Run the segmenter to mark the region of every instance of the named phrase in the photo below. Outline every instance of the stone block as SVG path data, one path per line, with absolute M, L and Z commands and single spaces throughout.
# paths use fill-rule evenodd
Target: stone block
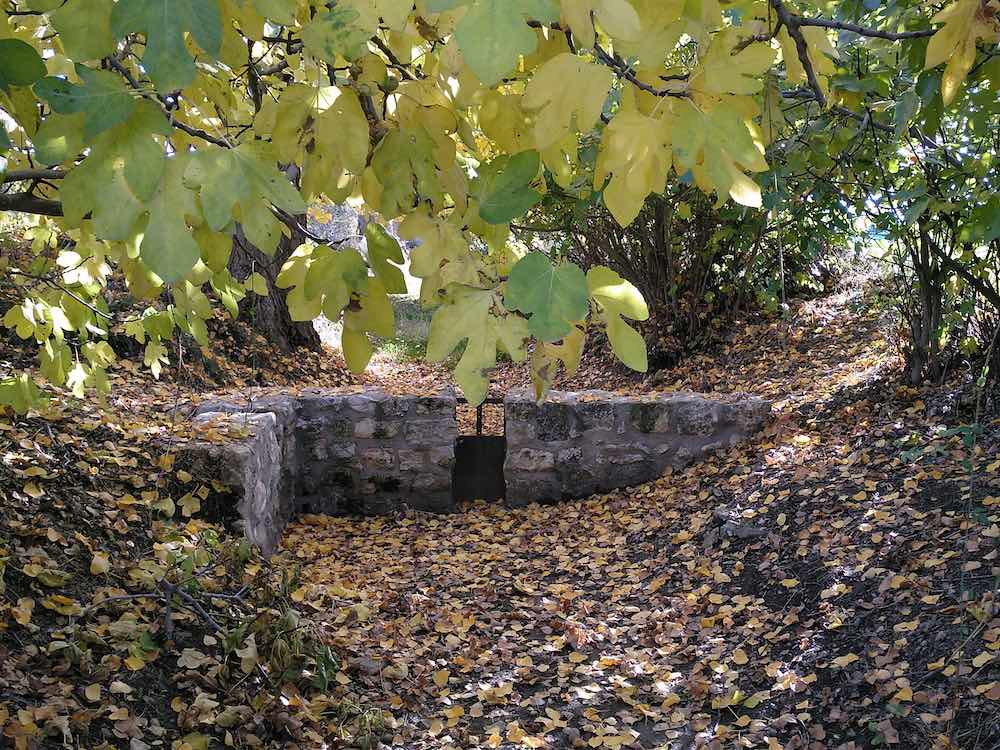
M 505 464 L 506 470 L 526 472 L 536 472 L 553 470 L 555 466 L 555 456 L 551 451 L 547 451 L 528 448 L 523 448 L 513 452 L 509 452 Z
M 675 397 L 672 402 L 675 429 L 678 434 L 703 436 L 710 435 L 714 432 L 718 423 L 717 403 L 694 395 L 689 396 L 685 395 Z
M 366 448 L 360 455 L 363 471 L 369 471 L 386 470 L 391 469 L 395 466 L 396 458 L 394 450 L 383 448 Z
M 398 452 L 399 470 L 403 472 L 415 472 L 425 467 L 426 452 L 418 450 L 404 449 L 400 449 Z
M 376 401 L 374 397 L 369 395 L 360 394 L 350 396 L 346 398 L 346 403 L 347 407 L 359 415 L 366 416 L 374 415 L 375 411 L 375 405 Z
M 360 439 L 371 439 L 386 440 L 396 437 L 400 432 L 400 424 L 397 422 L 391 422 L 377 421 L 372 418 L 363 418 L 354 425 L 354 437 Z
M 400 398 L 389 396 L 385 396 L 376 402 L 375 407 L 375 416 L 380 420 L 386 420 L 399 419 L 407 416 L 411 406 L 412 398 Z
M 533 502 L 551 502 L 561 500 L 565 494 L 561 483 L 556 475 L 552 473 L 542 473 L 540 474 L 519 474 L 514 476 L 508 475 L 507 482 L 506 504 L 510 507 L 524 507 Z
M 580 401 L 577 406 L 577 410 L 583 430 L 602 430 L 613 431 L 616 426 L 614 403 L 606 399 L 602 400 Z
M 580 434 L 576 412 L 571 404 L 547 402 L 538 407 L 536 426 L 536 436 L 539 441 L 550 442 L 565 441 Z
M 451 478 L 450 474 L 442 472 L 427 472 L 421 474 L 414 478 L 411 486 L 413 491 L 418 492 L 450 491 L 451 485 Z
M 663 433 L 670 432 L 673 426 L 672 411 L 672 405 L 670 401 L 655 400 L 657 401 L 645 401 L 631 404 L 629 411 L 629 424 L 632 429 L 644 434 Z
M 433 397 L 419 397 L 414 400 L 413 412 L 414 416 L 440 418 L 446 419 L 454 416 L 457 403 L 453 394 Z
M 455 462 L 453 443 L 451 446 L 427 450 L 426 453 L 430 465 L 446 469 L 450 471 Z
M 405 422 L 405 438 L 409 443 L 419 446 L 438 446 L 444 443 L 453 444 L 457 437 L 457 423 L 453 420 L 446 421 L 438 419 L 412 420 Z
M 557 455 L 557 461 L 561 468 L 563 465 L 574 466 L 578 466 L 583 460 L 583 450 L 579 447 L 571 447 L 571 448 L 560 450 Z

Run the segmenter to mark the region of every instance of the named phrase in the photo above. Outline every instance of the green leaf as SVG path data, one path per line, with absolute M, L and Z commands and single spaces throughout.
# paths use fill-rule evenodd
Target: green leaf
M 533 29 L 526 24 L 529 18 L 545 23 L 557 21 L 559 17 L 559 6 L 551 0 L 472 0 L 471 5 L 455 29 L 455 36 L 463 56 L 470 69 L 483 84 L 490 87 L 494 86 L 515 69 L 520 56 L 534 52 L 537 46 L 537 37 Z
M 557 343 L 537 342 L 532 353 L 530 367 L 536 400 L 540 402 L 544 400 L 550 390 L 560 360 L 567 378 L 575 375 L 579 368 L 586 339 L 585 331 L 579 326 L 574 325 L 570 333 Z
M 323 313 L 331 320 L 338 319 L 343 309 L 350 303 L 352 293 L 366 290 L 368 285 L 368 268 L 359 252 L 352 248 L 340 251 L 324 246 L 318 246 L 312 253 L 311 262 L 300 283 L 304 294 L 307 299 L 321 300 Z
M 0 90 L 7 91 L 13 86 L 30 86 L 46 75 L 46 67 L 38 52 L 29 44 L 18 39 L 0 39 Z
M 524 109 L 537 112 L 534 125 L 535 145 L 541 151 L 553 146 L 568 136 L 588 130 L 598 122 L 614 78 L 610 69 L 605 66 L 589 62 L 569 52 L 552 57 L 536 70 L 526 87 L 522 102 Z
M 94 70 L 78 63 L 76 71 L 84 85 L 75 84 L 63 78 L 47 77 L 36 83 L 34 89 L 36 95 L 45 100 L 55 113 L 68 115 L 81 113 L 85 114 L 84 133 L 85 139 L 92 139 L 102 132 L 128 120 L 135 108 L 137 101 L 119 76 L 111 72 Z
M 45 118 L 32 140 L 35 150 L 35 159 L 46 166 L 60 164 L 74 157 L 84 149 L 85 141 L 83 130 L 84 115 L 60 115 L 54 113 Z
M 5 126 L 0 122 L 0 155 L 13 147 L 13 145 Z
M 25 372 L 13 377 L 7 378 L 0 381 L 0 403 L 10 406 L 19 415 L 25 414 L 29 409 L 42 407 L 48 400 L 44 398 L 34 382 Z
M 315 57 L 332 64 L 336 64 L 338 54 L 349 59 L 360 57 L 367 49 L 367 43 L 374 30 L 361 27 L 358 22 L 360 17 L 355 9 L 335 7 L 325 13 L 319 14 L 301 31 L 301 38 L 306 51 Z
M 121 220 L 113 216 L 103 217 L 119 210 L 113 202 L 103 199 L 103 193 L 110 188 L 121 189 L 121 185 L 115 186 L 116 173 L 120 171 L 135 199 L 145 204 L 159 188 L 166 160 L 163 145 L 152 136 L 169 132 L 169 127 L 157 105 L 145 100 L 138 102 L 132 115 L 128 121 L 101 134 L 91 145 L 90 154 L 76 168 L 72 169 L 63 181 L 60 193 L 67 223 L 71 226 L 79 226 L 88 212 L 92 213 L 95 223 L 102 226 L 119 225 Z
M 260 296 L 268 296 L 268 287 L 266 279 L 260 273 L 254 272 L 247 279 L 245 283 L 245 288 L 250 291 Z
M 923 196 L 912 203 L 904 212 L 903 220 L 905 225 L 910 225 L 916 222 L 919 217 L 926 211 L 931 201 L 930 196 Z
M 531 252 L 515 264 L 508 278 L 504 300 L 507 307 L 530 315 L 528 326 L 531 333 L 541 341 L 554 342 L 571 332 L 572 324 L 585 318 L 588 312 L 588 300 L 587 281 L 583 271 L 573 263 L 565 262 L 555 265 L 541 252 Z
M 646 320 L 649 316 L 647 304 L 636 287 L 609 268 L 602 266 L 594 266 L 587 272 L 587 283 L 590 296 L 598 305 L 598 315 L 605 324 L 608 337 L 615 355 L 627 366 L 636 371 L 645 372 L 648 367 L 646 345 L 641 335 L 623 321 L 623 316 L 636 320 Z
M 455 371 L 455 378 L 469 402 L 475 404 L 481 403 L 488 391 L 488 374 L 495 367 L 498 348 L 508 352 L 514 361 L 523 361 L 526 355 L 525 341 L 528 337 L 527 326 L 523 318 L 503 313 L 499 308 L 496 291 L 457 286 L 449 302 L 438 308 L 433 317 L 427 344 L 427 360 L 433 362 L 440 361 L 447 357 L 463 340 L 467 340 L 465 349 Z
M 342 336 L 342 348 L 346 364 L 353 373 L 363 372 L 371 358 L 374 351 L 372 345 L 365 334 L 358 331 L 345 329 Z
M 541 200 L 542 195 L 530 187 L 531 182 L 537 179 L 540 162 L 538 151 L 530 150 L 509 157 L 502 157 L 484 169 L 482 191 L 480 197 L 480 218 L 491 224 L 505 224 L 523 215 Z
M 383 189 L 380 202 L 380 212 L 384 217 L 392 218 L 411 211 L 414 206 L 423 201 L 429 201 L 435 206 L 443 206 L 444 196 L 439 180 L 434 157 L 434 143 L 424 128 L 416 129 L 392 129 L 381 141 L 372 158 L 372 169 Z
M 298 4 L 298 0 L 253 0 L 255 8 L 261 15 L 277 24 L 284 25 L 292 25 L 295 21 L 295 14 Z
M 895 134 L 898 136 L 902 134 L 918 111 L 920 103 L 920 99 L 915 90 L 911 88 L 904 92 L 896 102 L 894 110 L 894 124 Z
M 342 344 L 347 364 L 354 373 L 362 372 L 370 359 L 373 350 L 367 335 L 369 333 L 382 337 L 391 337 L 395 331 L 394 310 L 385 289 L 377 278 L 370 278 L 366 286 L 366 290 L 352 299 L 358 306 L 352 305 L 344 314 Z
M 376 223 L 369 223 L 365 230 L 369 260 L 373 270 L 384 285 L 389 294 L 405 294 L 407 290 L 406 281 L 401 269 L 392 263 L 401 264 L 405 262 L 403 254 L 398 242 L 388 233 L 384 227 Z
M 194 80 L 196 73 L 195 64 L 185 44 L 185 32 L 189 34 L 210 57 L 216 57 L 220 51 L 222 39 L 222 19 L 218 0 L 119 0 L 114 7 L 111 17 L 111 28 L 116 38 L 121 40 L 131 33 L 140 32 L 146 35 L 146 47 L 142 57 L 142 65 L 157 88 L 164 93 L 184 88 Z
M 194 155 L 185 178 L 187 184 L 200 189 L 202 209 L 209 227 L 216 231 L 224 229 L 236 219 L 236 206 L 239 205 L 241 215 L 248 227 L 253 217 L 262 215 L 271 219 L 269 202 L 293 215 L 303 214 L 307 207 L 302 197 L 278 166 L 271 145 L 262 141 L 250 141 L 234 149 L 206 149 Z M 268 247 L 253 240 L 265 252 L 273 251 L 274 243 Z
M 75 61 L 96 60 L 115 52 L 115 41 L 111 32 L 111 16 L 113 5 L 112 0 L 68 0 L 65 5 L 51 13 L 49 17 L 59 35 L 59 39 L 67 56 Z
M 160 188 L 149 203 L 149 220 L 140 247 L 140 256 L 148 268 L 165 282 L 170 283 L 180 280 L 190 272 L 200 257 L 200 249 L 187 224 L 186 216 L 198 217 L 198 208 L 195 194 L 185 187 L 183 180 L 187 162 L 186 155 L 178 155 L 167 162 Z

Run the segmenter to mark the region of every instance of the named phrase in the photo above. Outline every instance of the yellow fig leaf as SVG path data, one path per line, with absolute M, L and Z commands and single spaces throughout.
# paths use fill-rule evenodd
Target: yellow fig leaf
M 571 133 L 588 131 L 599 119 L 609 90 L 613 81 L 613 72 L 604 66 L 588 62 L 570 53 L 563 53 L 551 59 L 538 69 L 526 87 L 522 105 L 526 110 L 537 111 L 534 133 L 537 149 L 543 150 Z
M 1000 37 L 1000 21 L 997 16 L 997 9 L 993 7 L 992 14 L 987 8 L 987 3 L 976 0 L 957 0 L 932 17 L 931 22 L 945 24 L 930 39 L 927 46 L 924 69 L 933 68 L 948 60 L 942 79 L 941 92 L 945 106 L 953 100 L 975 61 L 978 41 L 982 39 L 994 44 Z
M 563 23 L 570 28 L 579 46 L 592 47 L 595 42 L 595 35 L 592 16 L 606 33 L 615 40 L 634 41 L 638 39 L 642 30 L 639 14 L 628 0 L 561 0 L 561 16 Z
M 670 133 L 663 120 L 647 116 L 636 111 L 625 111 L 618 114 L 605 130 L 595 173 L 595 188 L 599 189 L 609 174 L 611 178 L 604 191 L 604 203 L 621 227 L 626 227 L 637 217 L 648 194 L 663 192 L 671 165 Z

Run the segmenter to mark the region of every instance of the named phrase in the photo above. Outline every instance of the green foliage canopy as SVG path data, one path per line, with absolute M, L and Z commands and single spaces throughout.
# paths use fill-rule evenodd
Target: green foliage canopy
M 102 343 L 115 328 L 146 346 L 146 362 L 156 371 L 165 361 L 164 341 L 179 330 L 207 345 L 205 321 L 216 298 L 231 312 L 244 294 L 264 292 L 259 278 L 234 279 L 226 264 L 236 227 L 267 254 L 295 229 L 310 200 L 356 201 L 389 221 L 402 218 L 401 236 L 424 243 L 413 254 L 411 271 L 422 279 L 421 301 L 437 309 L 432 351 L 438 357 L 466 341 L 457 379 L 473 400 L 482 396 L 498 347 L 519 359 L 536 338 L 532 365 L 539 396 L 547 390 L 555 361 L 574 368 L 590 323 L 605 328 L 615 352 L 632 368 L 646 367 L 645 347 L 624 318 L 643 319 L 646 308 L 634 287 L 604 268 L 585 273 L 569 262 L 513 247 L 510 228 L 554 189 L 585 204 L 604 203 L 621 226 L 634 221 L 647 197 L 679 181 L 754 212 L 791 200 L 789 175 L 803 165 L 816 172 L 822 153 L 864 127 L 917 140 L 917 157 L 949 158 L 936 125 L 969 97 L 987 97 L 968 109 L 972 132 L 997 115 L 999 0 L 948 0 L 939 13 L 917 0 L 889 3 L 733 0 L 97 0 L 0 0 L 0 210 L 29 215 L 35 258 L 29 263 L 4 261 L 5 281 L 17 288 L 22 299 L 2 319 L 18 336 L 38 342 L 45 377 L 82 395 L 89 386 L 102 390 L 115 355 Z M 346 358 L 352 369 L 363 369 L 373 351 L 367 337 L 393 331 L 388 295 L 400 290 L 399 250 L 385 230 L 371 229 L 368 257 L 312 239 L 296 251 L 279 274 L 293 318 L 344 317 Z M 104 290 L 117 277 L 150 306 L 142 315 L 122 320 L 108 310 Z M 39 391 L 17 373 L 0 388 L 0 398 L 23 411 Z M 950 156 L 964 168 L 968 153 Z

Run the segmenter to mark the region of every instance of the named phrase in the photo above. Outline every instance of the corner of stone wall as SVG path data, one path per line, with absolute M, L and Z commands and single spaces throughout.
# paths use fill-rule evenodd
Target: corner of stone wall
M 218 477 L 237 494 L 237 513 L 249 539 L 269 554 L 275 547 L 286 523 L 296 512 L 383 514 L 406 508 L 444 513 L 453 509 L 452 476 L 457 429 L 455 392 L 449 388 L 434 396 L 394 396 L 375 388 L 356 393 L 309 388 L 296 396 L 267 396 L 247 402 L 208 402 L 196 409 L 194 421 L 199 428 L 218 432 L 212 440 L 192 440 L 181 447 L 202 475 Z
M 219 404 L 205 406 L 194 418 L 196 429 L 205 435 L 204 440 L 197 436 L 178 446 L 178 451 L 191 462 L 193 472 L 199 475 L 216 477 L 237 495 L 236 516 L 248 539 L 268 555 L 276 548 L 282 531 L 292 513 L 290 486 L 285 472 L 288 432 L 280 413 L 270 412 L 253 413 L 232 411 L 213 411 Z

